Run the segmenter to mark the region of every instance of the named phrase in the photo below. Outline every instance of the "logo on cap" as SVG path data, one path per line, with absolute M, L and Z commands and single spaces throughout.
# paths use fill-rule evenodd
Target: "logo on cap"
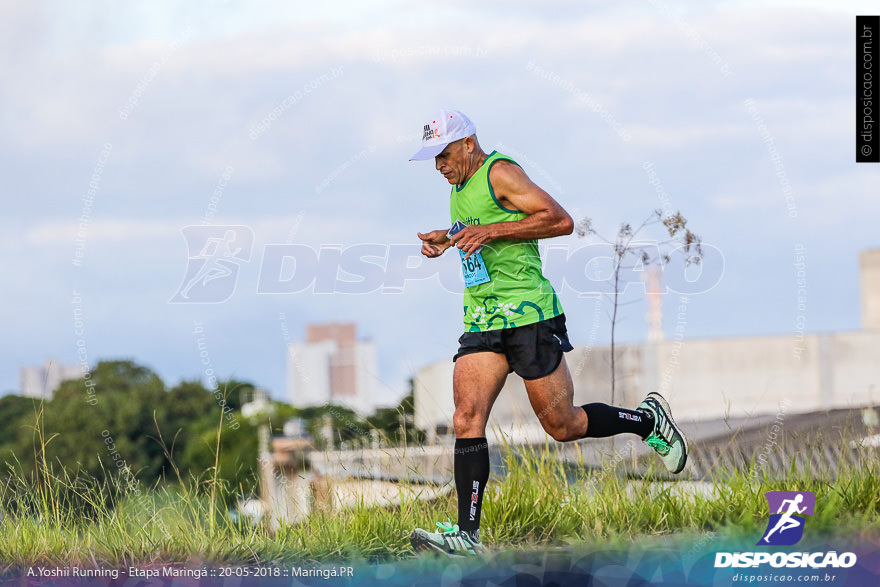
M 429 124 L 425 124 L 424 128 L 422 140 L 427 141 L 436 138 L 440 138 L 440 135 L 438 129 L 432 129 Z
M 473 123 L 461 112 L 454 110 L 441 110 L 429 119 L 428 123 L 423 125 L 422 142 L 422 147 L 416 154 L 412 156 L 410 160 L 423 160 L 432 158 L 438 155 L 448 144 L 475 134 L 476 129 Z

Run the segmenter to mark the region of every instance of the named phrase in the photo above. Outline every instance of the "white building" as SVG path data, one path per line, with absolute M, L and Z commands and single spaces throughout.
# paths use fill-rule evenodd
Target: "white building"
M 20 396 L 50 400 L 62 381 L 73 379 L 78 379 L 81 375 L 81 368 L 77 365 L 62 365 L 57 361 L 48 359 L 42 367 L 26 366 L 20 367 Z
M 617 346 L 617 381 L 615 398 L 610 397 L 610 347 L 577 347 L 566 355 L 574 386 L 575 405 L 598 401 L 634 408 L 649 391 L 658 391 L 669 400 L 677 421 L 699 421 L 777 413 L 784 402 L 790 412 L 808 412 L 826 409 L 877 405 L 880 399 L 880 251 L 865 251 L 860 258 L 862 329 L 858 331 L 807 334 L 801 331 L 786 335 L 707 339 L 684 339 L 684 328 L 676 328 L 673 340 L 656 337 L 649 343 Z M 432 435 L 452 430 L 452 361 L 443 361 L 418 370 L 415 381 L 415 425 Z M 529 403 L 522 379 L 511 373 L 493 408 L 486 434 L 498 440 L 500 432 L 511 436 L 514 441 L 534 441 L 547 439 Z M 676 324 L 686 324 L 687 306 L 679 302 L 675 308 Z
M 348 407 L 363 415 L 367 415 L 380 405 L 377 401 L 378 362 L 375 344 L 371 341 L 357 341 L 354 323 L 341 324 L 307 325 L 306 341 L 288 344 L 288 402 L 297 407 L 319 406 L 331 403 Z

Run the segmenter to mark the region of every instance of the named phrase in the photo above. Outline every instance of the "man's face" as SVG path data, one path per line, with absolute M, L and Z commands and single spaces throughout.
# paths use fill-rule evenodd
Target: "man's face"
M 464 182 L 467 167 L 468 145 L 468 137 L 451 143 L 439 154 L 435 158 L 435 167 L 447 180 L 451 185 L 458 185 Z

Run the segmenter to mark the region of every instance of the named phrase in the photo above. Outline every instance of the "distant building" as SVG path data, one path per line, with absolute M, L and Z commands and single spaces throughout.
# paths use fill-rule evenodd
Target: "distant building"
M 377 406 L 377 390 L 378 364 L 375 344 L 371 341 L 358 341 L 356 335 L 356 325 L 352 323 L 307 324 L 306 341 L 288 344 L 288 401 L 296 407 L 318 406 L 332 403 L 350 408 L 361 414 L 371 413 Z
M 675 325 L 673 337 L 664 338 L 656 332 L 656 317 L 660 309 L 654 304 L 648 319 L 655 327 L 647 343 L 616 346 L 617 373 L 615 398 L 610 397 L 610 346 L 577 347 L 566 356 L 573 380 L 575 405 L 598 401 L 634 408 L 649 391 L 658 391 L 669 400 L 677 420 L 694 422 L 729 418 L 734 419 L 778 413 L 783 405 L 791 413 L 877 405 L 880 401 L 880 266 L 880 249 L 861 253 L 860 262 L 862 330 L 846 332 L 806 333 L 804 315 L 820 310 L 809 307 L 806 297 L 798 305 L 792 333 L 785 335 L 706 339 L 685 339 L 688 317 L 687 298 L 668 295 L 667 306 Z M 444 360 L 419 370 L 414 381 L 415 426 L 428 432 L 429 438 L 451 432 L 453 411 L 452 386 L 453 362 Z M 487 434 L 497 440 L 502 432 L 515 442 L 543 440 L 547 438 L 532 410 L 522 380 L 513 373 L 507 380 L 490 417 Z
M 66 380 L 77 379 L 81 376 L 81 368 L 77 365 L 62 365 L 57 361 L 48 359 L 43 367 L 25 366 L 20 367 L 20 387 L 19 394 L 25 397 L 40 398 L 49 400 L 62 382 Z
M 304 438 L 308 436 L 305 426 L 305 421 L 300 418 L 291 418 L 284 423 L 283 428 L 283 435 L 288 437 L 297 438 Z
M 261 389 L 255 389 L 248 391 L 241 392 L 241 413 L 246 419 L 257 415 L 263 412 L 270 413 L 272 410 L 272 404 L 268 392 Z

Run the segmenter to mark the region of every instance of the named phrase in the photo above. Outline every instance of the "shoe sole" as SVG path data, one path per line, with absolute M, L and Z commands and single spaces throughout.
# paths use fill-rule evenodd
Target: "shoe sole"
M 684 447 L 684 458 L 680 467 L 671 473 L 676 474 L 683 470 L 687 462 L 689 451 L 688 445 L 686 437 L 673 418 L 670 406 L 663 396 L 655 392 L 650 392 L 647 397 L 655 400 L 660 406 L 663 409 L 665 416 L 669 421 L 672 427 L 678 434 L 682 440 Z
M 465 558 L 465 555 L 456 554 L 439 547 L 431 541 L 425 539 L 415 531 L 413 531 L 410 536 L 410 542 L 415 552 L 432 552 L 442 554 L 452 558 Z

